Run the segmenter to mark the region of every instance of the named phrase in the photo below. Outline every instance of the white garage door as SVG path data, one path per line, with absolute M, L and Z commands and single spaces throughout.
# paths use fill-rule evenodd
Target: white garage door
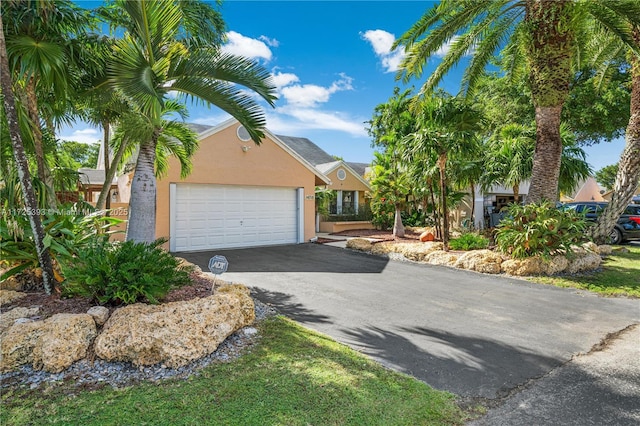
M 172 251 L 192 251 L 225 248 L 232 248 L 295 243 L 298 242 L 299 223 L 298 218 L 298 190 L 290 188 L 190 184 L 173 184 L 171 192 L 171 236 L 170 247 Z

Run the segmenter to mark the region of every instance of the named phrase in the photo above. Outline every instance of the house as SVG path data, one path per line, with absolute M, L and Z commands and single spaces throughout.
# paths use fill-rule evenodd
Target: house
M 324 186 L 337 191 L 342 210 L 355 208 L 364 201 L 364 192 L 368 190 L 366 182 L 348 163 L 336 160 L 307 139 L 275 135 L 267 129 L 260 145 L 254 144 L 246 130 L 237 120 L 231 119 L 213 127 L 201 127 L 199 135 L 200 147 L 192 159 L 192 173 L 185 179 L 180 179 L 180 166 L 175 158 L 170 159 L 168 174 L 157 181 L 156 213 L 156 237 L 169 237 L 169 250 L 174 251 L 191 251 L 298 243 L 305 242 L 315 236 L 315 190 L 317 186 Z
M 560 201 L 565 202 L 592 201 L 607 201 L 603 197 L 604 190 L 601 189 L 594 177 L 589 176 L 585 179 L 578 182 L 571 193 L 565 194 L 561 194 Z

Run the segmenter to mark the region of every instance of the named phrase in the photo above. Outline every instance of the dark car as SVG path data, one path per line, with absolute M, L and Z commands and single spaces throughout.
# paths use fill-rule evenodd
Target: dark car
M 636 240 L 640 240 L 640 204 L 630 204 L 619 218 L 615 226 L 610 235 L 610 244 L 619 244 L 627 241 Z M 571 202 L 562 204 L 562 209 L 574 209 L 579 213 L 584 214 L 587 220 L 595 222 L 600 213 L 604 210 L 608 203 L 604 202 Z

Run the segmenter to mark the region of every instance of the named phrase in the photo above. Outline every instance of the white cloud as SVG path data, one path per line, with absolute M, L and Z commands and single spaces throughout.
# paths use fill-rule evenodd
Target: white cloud
M 220 112 L 209 115 L 200 117 L 196 119 L 190 120 L 191 122 L 204 125 L 215 126 L 231 118 L 231 115 L 223 111 L 218 111 Z
M 299 77 L 292 73 L 284 73 L 278 72 L 271 75 L 277 88 L 280 89 L 293 83 L 299 82 Z
M 381 62 L 387 73 L 397 71 L 400 63 L 405 56 L 405 52 L 404 49 L 397 49 L 392 51 L 391 49 L 395 40 L 395 35 L 383 30 L 369 30 L 361 34 L 361 37 L 372 45 L 374 52 Z
M 90 144 L 102 141 L 102 133 L 100 130 L 93 128 L 85 128 L 83 129 L 75 129 L 70 133 L 58 136 L 59 139 L 67 141 L 74 141 L 82 143 Z M 71 128 L 66 131 L 72 130 Z
M 279 42 L 277 39 L 273 39 L 263 35 L 262 34 L 259 38 L 259 40 L 261 40 L 265 42 L 268 46 L 273 47 L 279 47 Z
M 271 51 L 265 42 L 259 40 L 244 36 L 242 34 L 232 31 L 227 33 L 228 42 L 222 46 L 222 51 L 226 53 L 242 56 L 253 59 L 263 59 L 267 61 L 271 60 L 272 56 L 272 52 Z
M 294 105 L 298 107 L 314 107 L 321 103 L 326 103 L 332 94 L 341 91 L 353 90 L 352 82 L 352 78 L 344 74 L 340 74 L 340 79 L 333 82 L 330 87 L 325 87 L 313 84 L 306 84 L 302 85 L 298 84 L 286 86 L 281 89 L 282 94 L 288 105 Z

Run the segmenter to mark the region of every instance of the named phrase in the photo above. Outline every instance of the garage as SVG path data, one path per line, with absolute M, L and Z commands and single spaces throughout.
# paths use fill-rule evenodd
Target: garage
M 304 191 L 300 188 L 223 185 L 187 183 L 170 184 L 170 251 L 194 251 L 298 243 L 303 241 L 304 236 L 303 219 L 303 209 Z

